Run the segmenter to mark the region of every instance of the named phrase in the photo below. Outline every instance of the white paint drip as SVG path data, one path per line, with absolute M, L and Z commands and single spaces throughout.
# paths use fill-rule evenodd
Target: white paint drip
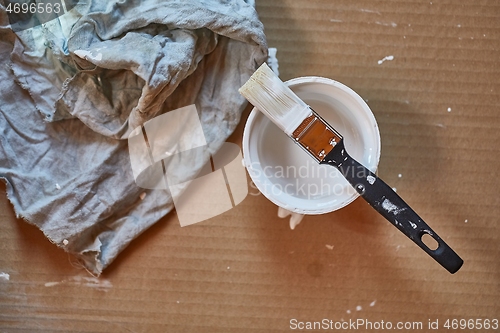
M 289 211 L 281 207 L 278 207 L 278 217 L 283 218 L 290 216 L 290 221 L 289 221 L 291 230 L 292 229 L 293 231 L 297 225 L 301 222 L 304 217 L 304 215 L 292 212 Z
M 359 304 L 356 308 L 356 311 L 361 311 L 362 309 L 362 308 Z
M 77 286 L 83 286 L 93 288 L 98 290 L 107 292 L 108 290 L 112 288 L 112 284 L 109 280 L 96 278 L 94 277 L 90 277 L 74 276 L 74 277 L 60 281 L 55 281 L 44 283 L 45 287 L 53 287 L 62 284 Z
M 393 55 L 389 55 L 378 61 L 379 66 L 380 65 L 386 61 L 390 61 L 394 60 L 394 56 Z
M 334 249 L 334 245 L 332 245 L 326 244 L 326 248 L 329 250 L 333 250 Z
M 396 215 L 405 210 L 407 208 L 400 208 L 393 204 L 390 200 L 386 199 L 382 202 L 382 208 L 388 212 L 392 213 L 395 215 Z
M 101 61 L 102 59 L 102 53 L 98 53 L 97 55 L 92 54 L 95 52 L 92 52 L 84 50 L 76 50 L 75 49 L 74 54 L 83 59 L 88 60 Z
M 61 190 L 61 188 L 59 184 L 57 183 L 56 182 L 55 187 L 57 190 Z
M 375 306 L 376 302 L 376 300 L 374 300 L 374 301 L 370 303 L 370 307 L 371 307 Z
M 2 279 L 6 281 L 9 281 L 10 279 L 10 275 L 7 273 L 1 272 L 0 275 L 0 279 Z
M 373 185 L 376 180 L 376 178 L 370 175 L 368 177 L 367 175 L 367 180 L 370 185 Z
M 278 76 L 279 76 L 279 65 L 277 57 L 276 58 L 277 52 L 277 48 L 268 48 L 269 57 L 268 58 L 267 62 L 272 71 Z

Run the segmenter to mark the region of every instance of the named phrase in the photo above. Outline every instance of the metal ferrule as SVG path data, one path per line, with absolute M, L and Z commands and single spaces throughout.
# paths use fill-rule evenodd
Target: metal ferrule
M 323 161 L 326 155 L 342 140 L 342 136 L 336 131 L 322 118 L 312 109 L 312 113 L 302 122 L 292 134 L 292 137 L 299 146 L 300 146 L 308 153 L 319 162 Z

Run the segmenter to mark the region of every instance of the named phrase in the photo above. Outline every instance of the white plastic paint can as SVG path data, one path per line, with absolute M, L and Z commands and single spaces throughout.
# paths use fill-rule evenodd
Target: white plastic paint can
M 336 168 L 330 166 L 320 165 L 306 153 L 264 115 L 254 107 L 246 123 L 243 136 L 243 146 L 244 162 L 253 182 L 260 192 L 277 206 L 298 214 L 324 214 L 344 207 L 358 197 L 358 193 L 354 190 Z M 367 104 L 358 94 L 348 87 L 336 81 L 320 77 L 300 77 L 285 82 L 294 92 L 317 112 L 344 137 L 344 143 L 349 154 L 373 172 L 377 170 L 381 147 L 379 130 L 374 116 Z

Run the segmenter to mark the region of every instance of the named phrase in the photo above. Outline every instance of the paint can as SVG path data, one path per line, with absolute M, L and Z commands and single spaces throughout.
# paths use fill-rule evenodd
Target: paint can
M 296 214 L 322 214 L 334 211 L 346 206 L 359 196 L 338 170 L 330 166 L 320 165 L 306 153 L 264 115 L 258 109 L 253 108 L 245 126 L 242 145 L 245 165 L 255 186 L 265 197 L 278 206 Z M 341 83 L 327 78 L 317 77 L 300 77 L 285 82 L 294 92 L 317 112 L 344 137 L 345 146 L 349 154 L 373 172 L 375 172 L 379 162 L 381 147 L 379 129 L 373 113 L 363 99 L 353 90 Z

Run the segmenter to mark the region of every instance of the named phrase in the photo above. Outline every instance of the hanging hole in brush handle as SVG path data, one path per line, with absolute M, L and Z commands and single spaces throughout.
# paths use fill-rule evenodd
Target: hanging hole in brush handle
M 423 233 L 421 237 L 421 240 L 425 246 L 427 246 L 430 250 L 434 251 L 438 249 L 439 248 L 439 244 L 437 240 L 436 240 L 428 233 Z
M 462 266 L 463 261 L 413 210 L 395 191 L 368 169 L 349 156 L 344 146 L 343 140 L 342 140 L 329 152 L 321 163 L 331 165 L 337 168 L 360 195 L 364 199 L 376 210 L 428 254 L 451 273 L 455 273 Z

